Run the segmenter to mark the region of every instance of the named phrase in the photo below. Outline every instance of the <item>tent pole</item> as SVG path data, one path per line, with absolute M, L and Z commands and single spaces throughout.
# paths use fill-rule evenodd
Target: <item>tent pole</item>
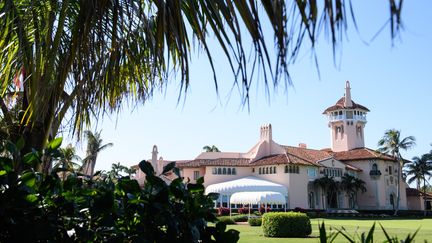
M 230 199 L 231 201 L 231 196 L 228 196 L 229 210 L 229 214 L 231 219 L 231 203 Z

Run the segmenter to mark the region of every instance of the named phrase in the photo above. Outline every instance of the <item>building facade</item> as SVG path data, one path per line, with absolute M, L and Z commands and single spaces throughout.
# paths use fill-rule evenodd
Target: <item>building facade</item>
M 351 100 L 351 89 L 350 84 L 347 80 L 345 88 L 345 95 L 337 101 L 335 105 L 329 107 L 322 113 L 328 117 L 328 125 L 331 137 L 331 147 L 322 149 L 309 149 L 305 143 L 297 146 L 288 146 L 280 144 L 273 140 L 271 123 L 264 125 L 259 129 L 260 136 L 259 141 L 247 152 L 203 152 L 194 159 L 187 161 L 178 161 L 177 165 L 181 170 L 181 175 L 192 182 L 196 181 L 199 177 L 204 177 L 204 182 L 207 192 L 216 192 L 221 195 L 215 203 L 215 207 L 238 207 L 243 205 L 230 204 L 230 199 L 234 193 L 243 192 L 255 193 L 262 191 L 276 191 L 285 197 L 285 205 L 269 205 L 275 207 L 317 209 L 340 208 L 351 208 L 367 210 L 392 210 L 396 207 L 398 175 L 396 161 L 391 157 L 366 147 L 364 142 L 366 119 L 369 109 Z M 366 192 L 357 192 L 355 196 L 343 190 L 337 190 L 331 194 L 327 189 L 317 183 L 317 179 L 327 177 L 340 182 L 345 174 L 360 179 L 365 182 Z M 401 186 L 400 209 L 409 209 L 406 190 L 409 186 L 401 179 Z M 157 148 L 153 148 L 153 163 L 156 167 L 167 163 L 162 160 L 156 161 Z M 411 198 L 413 206 L 417 198 Z M 258 203 L 253 207 L 259 207 Z

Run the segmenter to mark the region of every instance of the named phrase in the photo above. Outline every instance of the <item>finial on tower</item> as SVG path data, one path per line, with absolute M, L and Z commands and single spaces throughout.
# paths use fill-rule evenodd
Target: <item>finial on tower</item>
M 349 81 L 346 81 L 345 94 L 345 99 L 344 106 L 347 107 L 351 107 L 352 105 L 351 95 L 350 88 L 351 90 Z

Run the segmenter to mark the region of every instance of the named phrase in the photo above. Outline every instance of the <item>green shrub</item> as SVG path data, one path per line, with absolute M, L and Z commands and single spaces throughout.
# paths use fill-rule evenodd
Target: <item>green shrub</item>
M 247 222 L 248 220 L 248 216 L 246 215 L 240 215 L 233 217 L 233 221 L 236 222 Z
M 236 223 L 235 222 L 230 216 L 221 216 L 217 217 L 218 221 L 221 222 L 222 222 L 228 225 L 232 225 Z
M 204 192 L 203 177 L 195 183 L 184 183 L 175 164 L 171 163 L 164 167 L 163 172 L 173 171 L 178 177 L 169 184 L 156 175 L 150 162 L 145 161 L 139 162 L 139 167 L 146 175 L 146 183 L 142 189 L 137 181 L 126 177 L 116 178 L 100 172 L 89 177 L 73 171 L 67 171 L 63 168 L 54 168 L 51 173 L 45 174 L 36 171 L 42 161 L 50 158 L 57 161 L 62 158 L 61 139 L 55 139 L 47 145 L 43 151 L 36 151 L 20 156 L 19 151 L 24 147 L 24 139 L 16 144 L 0 139 L 0 242 L 199 242 L 210 242 L 214 239 L 219 242 L 238 242 L 239 232 L 232 229 L 227 229 L 224 223 L 218 222 L 213 226 L 206 226 L 207 222 L 216 222 L 216 217 L 212 212 L 213 202 L 219 195 L 211 193 L 207 195 Z M 69 175 L 62 180 L 58 175 L 66 171 Z
M 263 215 L 262 220 L 262 224 L 264 236 L 269 237 L 305 237 L 311 234 L 312 230 L 310 220 L 308 216 L 304 213 L 292 212 L 276 212 L 272 213 L 267 213 Z
M 262 218 L 260 217 L 253 217 L 249 218 L 248 222 L 250 226 L 261 226 L 262 224 Z

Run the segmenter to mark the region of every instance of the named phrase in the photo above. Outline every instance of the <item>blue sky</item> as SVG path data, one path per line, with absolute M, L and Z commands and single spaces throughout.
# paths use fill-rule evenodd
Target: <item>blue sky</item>
M 348 33 L 336 57 L 340 65 L 334 65 L 331 46 L 325 38 L 320 39 L 316 50 L 318 57 L 321 77 L 319 77 L 309 49 L 305 46 L 298 60 L 290 69 L 294 84 L 286 89 L 282 84 L 276 90 L 270 87 L 270 96 L 266 96 L 262 82 L 252 87 L 250 103 L 250 111 L 242 105 L 239 93 L 235 90 L 230 93 L 233 82 L 233 78 L 219 49 L 215 45 L 211 48 L 214 54 L 220 88 L 219 96 L 215 91 L 210 67 L 203 53 L 198 52 L 192 57 L 191 82 L 186 98 L 178 104 L 179 82 L 173 79 L 164 90 L 155 94 L 153 98 L 143 105 L 132 108 L 126 108 L 117 116 L 100 118 L 95 129 L 102 130 L 103 142 L 113 142 L 114 146 L 103 151 L 98 159 L 96 169 L 109 169 L 112 163 L 120 162 L 125 165 L 132 165 L 151 157 L 152 146 L 156 144 L 159 149 L 159 155 L 168 160 L 193 159 L 200 153 L 204 145 L 215 145 L 222 151 L 247 152 L 259 139 L 259 127 L 265 123 L 271 123 L 273 127 L 273 139 L 280 144 L 297 146 L 300 142 L 307 144 L 309 148 L 320 149 L 330 147 L 330 133 L 323 110 L 332 105 L 343 95 L 345 81 L 350 79 L 353 100 L 369 108 L 368 121 L 365 130 L 365 142 L 367 147 L 375 149 L 385 130 L 392 128 L 400 129 L 403 136 L 414 135 L 417 139 L 417 147 L 402 154 L 407 158 L 425 153 L 432 149 L 432 117 L 431 113 L 432 69 L 432 29 L 429 25 L 432 18 L 432 1 L 405 1 L 403 12 L 404 30 L 400 38 L 392 45 L 388 27 L 378 37 L 369 41 L 388 19 L 388 1 L 369 1 L 355 1 L 354 6 L 359 27 L 359 35 L 351 24 Z M 85 151 L 85 143 L 77 145 L 79 150 Z M 264 29 L 268 36 L 271 42 L 271 31 Z

